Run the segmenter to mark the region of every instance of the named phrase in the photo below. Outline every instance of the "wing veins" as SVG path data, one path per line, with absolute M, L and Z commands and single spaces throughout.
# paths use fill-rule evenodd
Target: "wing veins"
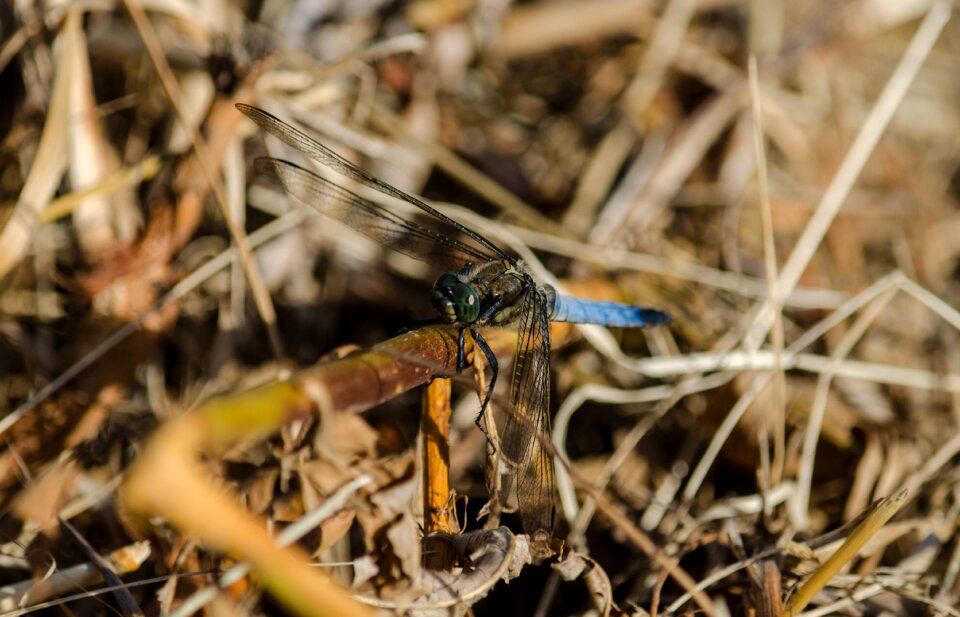
M 546 299 L 541 290 L 534 288 L 524 297 L 521 315 L 520 330 L 511 383 L 511 403 L 514 409 L 508 416 L 501 445 L 506 459 L 514 465 L 517 478 L 517 490 L 521 519 L 528 534 L 542 528 L 552 533 L 554 510 L 555 472 L 550 455 L 537 434 L 548 435 L 550 428 L 549 405 L 549 370 L 550 334 L 546 311 Z
M 341 221 L 380 243 L 414 258 L 457 269 L 467 261 L 484 262 L 489 260 L 490 256 L 475 248 L 408 220 L 387 208 L 363 197 L 309 170 L 287 161 L 270 158 L 258 159 L 258 164 L 276 177 L 290 194 L 303 203 L 324 214 Z M 403 233 L 407 242 L 407 247 L 400 241 Z M 331 200 L 325 203 L 317 200 Z
M 382 194 L 396 198 L 416 207 L 455 229 L 468 236 L 492 254 L 484 256 L 487 260 L 494 259 L 504 259 L 513 264 L 516 260 L 481 235 L 448 217 L 419 199 L 380 180 L 342 157 L 306 134 L 265 111 L 245 104 L 237 104 L 237 108 L 246 115 L 264 130 L 316 161 Z

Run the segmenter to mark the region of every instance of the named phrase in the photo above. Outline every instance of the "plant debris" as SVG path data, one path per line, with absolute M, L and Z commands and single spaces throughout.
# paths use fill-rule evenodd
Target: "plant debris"
M 960 615 L 960 466 L 960 88 L 960 26 L 946 0 L 760 3 L 622 0 L 197 3 L 193 2 L 0 3 L 0 387 L 3 615 L 23 614 L 57 605 L 73 614 L 303 614 Z M 556 459 L 558 522 L 551 538 L 524 535 L 511 491 L 502 490 L 498 451 L 474 425 L 483 370 L 457 372 L 457 330 L 429 325 L 434 271 L 290 200 L 253 162 L 264 155 L 305 162 L 243 118 L 235 104 L 251 104 L 299 126 L 355 164 L 518 254 L 538 279 L 581 297 L 660 307 L 674 317 L 671 326 L 645 332 L 554 324 L 551 375 L 553 431 L 541 441 Z M 483 333 L 508 377 L 517 331 L 491 328 Z M 494 443 L 509 397 L 499 387 L 486 422 Z M 420 404 L 415 388 L 438 380 Z

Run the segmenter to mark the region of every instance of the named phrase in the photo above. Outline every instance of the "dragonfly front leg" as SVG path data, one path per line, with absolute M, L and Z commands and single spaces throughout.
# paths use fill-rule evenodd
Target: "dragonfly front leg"
M 484 416 L 485 411 L 493 394 L 499 371 L 499 366 L 495 355 L 483 337 L 476 330 L 471 328 L 471 334 L 477 347 L 482 351 L 491 369 L 491 378 L 489 383 L 483 396 L 480 410 L 475 419 L 475 424 L 481 431 L 494 452 L 496 451 L 496 446 L 488 432 L 481 422 Z
M 506 325 L 514 321 L 518 315 L 523 302 L 524 295 L 532 290 L 530 284 L 516 275 L 508 273 L 500 277 L 493 282 L 488 296 L 483 304 L 483 309 L 475 323 L 494 325 Z
M 469 327 L 465 325 L 459 328 L 458 335 L 456 370 L 458 375 L 463 371 L 466 365 L 465 358 L 465 334 Z

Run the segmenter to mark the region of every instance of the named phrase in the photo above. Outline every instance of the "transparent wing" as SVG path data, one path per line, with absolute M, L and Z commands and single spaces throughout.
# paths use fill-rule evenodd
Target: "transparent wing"
M 446 216 L 420 200 L 372 176 L 307 135 L 265 111 L 239 103 L 236 107 L 263 129 L 312 159 L 380 193 L 402 200 L 428 214 L 438 229 L 431 229 L 399 216 L 383 206 L 361 197 L 310 171 L 292 163 L 275 159 L 263 159 L 263 166 L 274 173 L 289 192 L 303 202 L 349 225 L 384 245 L 416 258 L 453 270 L 457 269 L 468 261 L 475 263 L 504 259 L 511 263 L 516 261 L 490 241 Z M 462 233 L 478 246 L 471 246 L 453 238 L 458 233 Z
M 533 288 L 524 296 L 519 324 L 519 335 L 511 383 L 511 412 L 508 416 L 501 443 L 503 456 L 515 468 L 518 502 L 524 530 L 532 535 L 540 529 L 552 535 L 555 509 L 555 473 L 551 456 L 538 437 L 538 433 L 549 439 L 550 429 L 549 396 L 550 331 L 547 299 L 541 289 Z
M 465 263 L 485 263 L 496 258 L 484 252 L 407 219 L 376 203 L 362 197 L 313 172 L 286 161 L 270 158 L 258 159 L 258 167 L 276 177 L 288 193 L 303 203 L 326 215 L 341 221 L 386 247 L 451 271 L 459 270 Z

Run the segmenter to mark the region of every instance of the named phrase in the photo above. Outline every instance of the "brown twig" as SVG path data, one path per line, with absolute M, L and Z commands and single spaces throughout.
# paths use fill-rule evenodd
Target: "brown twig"
M 424 533 L 429 534 L 437 532 L 451 533 L 448 504 L 450 492 L 449 483 L 449 425 L 451 413 L 450 401 L 451 383 L 449 379 L 437 378 L 423 391 L 421 421 L 421 433 L 423 441 L 423 465 Z
M 206 478 L 194 460 L 202 453 L 221 450 L 238 440 L 273 433 L 289 421 L 325 411 L 341 413 L 362 411 L 432 379 L 437 374 L 456 372 L 457 341 L 456 330 L 444 325 L 412 331 L 365 350 L 302 372 L 287 382 L 275 383 L 247 393 L 214 399 L 163 427 L 131 470 L 122 491 L 123 502 L 134 513 L 162 515 L 175 525 L 199 536 L 205 542 L 249 562 L 260 573 L 264 585 L 292 610 L 302 615 L 363 614 L 358 607 L 326 578 L 308 567 L 301 551 L 277 548 L 260 522 Z M 503 352 L 512 337 L 508 334 L 489 338 L 495 350 Z M 181 495 L 180 499 L 168 499 L 171 494 Z

